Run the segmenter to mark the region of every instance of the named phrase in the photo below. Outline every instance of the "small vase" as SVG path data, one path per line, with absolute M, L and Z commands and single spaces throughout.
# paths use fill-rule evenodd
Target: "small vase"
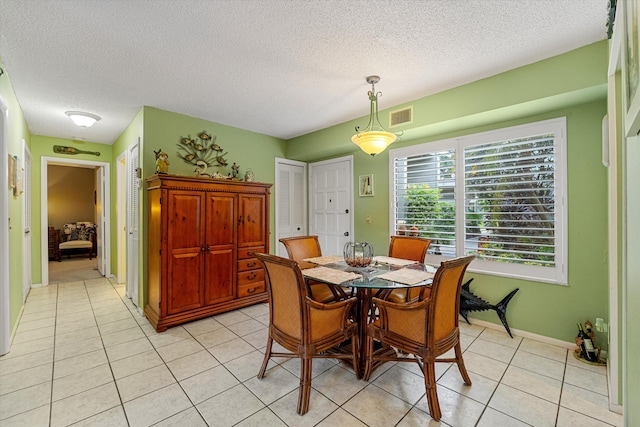
M 245 173 L 245 181 L 248 182 L 254 182 L 255 178 L 254 172 L 250 169 L 248 169 Z
M 410 230 L 410 235 L 413 236 L 417 236 L 419 235 L 419 231 L 418 227 L 414 226 L 411 226 L 409 230 Z
M 400 225 L 398 228 L 398 235 L 405 235 L 407 230 L 405 225 Z

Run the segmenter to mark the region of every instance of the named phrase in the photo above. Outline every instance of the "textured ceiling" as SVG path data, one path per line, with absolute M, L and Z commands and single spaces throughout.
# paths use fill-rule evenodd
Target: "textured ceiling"
M 369 114 L 366 75 L 380 74 L 380 109 L 384 109 L 559 54 L 606 38 L 607 0 L 165 0 L 0 0 L 0 53 L 31 133 L 112 144 L 144 105 L 180 113 L 281 138 L 287 139 Z M 88 111 L 103 118 L 91 129 L 77 129 L 63 113 L 68 110 Z

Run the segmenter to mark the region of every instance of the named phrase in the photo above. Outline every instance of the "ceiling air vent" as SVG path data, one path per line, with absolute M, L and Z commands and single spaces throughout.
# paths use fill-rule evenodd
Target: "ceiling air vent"
M 397 126 L 413 123 L 413 105 L 399 110 L 391 111 L 389 114 L 389 122 L 391 128 Z

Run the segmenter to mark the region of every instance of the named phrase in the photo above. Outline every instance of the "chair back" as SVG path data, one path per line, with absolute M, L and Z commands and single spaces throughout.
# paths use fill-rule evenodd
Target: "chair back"
M 299 262 L 303 259 L 322 256 L 320 244 L 317 236 L 313 235 L 314 236 L 298 236 L 280 239 L 279 241 L 284 245 L 288 253 L 289 259 Z
M 389 251 L 389 257 L 404 259 L 424 263 L 425 258 L 428 248 L 431 244 L 431 240 L 425 238 L 409 236 L 391 236 Z
M 453 331 L 457 329 L 458 325 L 458 318 L 460 299 L 460 294 L 464 275 L 468 266 L 474 258 L 474 256 L 465 256 L 442 262 L 435 274 L 431 288 L 429 307 L 429 313 L 427 321 L 427 340 L 428 344 L 442 340 L 450 336 Z
M 268 293 L 270 312 L 270 324 L 288 336 L 297 340 L 303 340 L 303 329 L 308 322 L 304 305 L 304 301 L 307 295 L 307 291 L 303 277 L 296 261 L 273 255 L 260 253 L 253 254 L 262 263 L 265 273 L 265 280 Z

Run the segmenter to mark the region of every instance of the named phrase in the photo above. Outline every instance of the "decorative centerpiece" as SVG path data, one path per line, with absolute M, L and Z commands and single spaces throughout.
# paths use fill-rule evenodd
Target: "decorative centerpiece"
M 219 145 L 215 143 L 216 136 L 211 135 L 205 131 L 201 131 L 198 135 L 199 140 L 192 139 L 190 136 L 181 138 L 178 144 L 178 151 L 177 156 L 189 164 L 195 166 L 194 172 L 196 172 L 196 176 L 210 176 L 206 172 L 207 168 L 214 166 L 227 166 L 228 163 L 224 157 L 227 153 L 222 153 L 223 149 Z
M 373 249 L 372 245 L 366 242 L 359 243 L 357 242 L 349 242 L 345 244 L 343 252 L 345 262 L 352 267 L 361 268 L 369 266 L 371 264 L 373 256 Z

